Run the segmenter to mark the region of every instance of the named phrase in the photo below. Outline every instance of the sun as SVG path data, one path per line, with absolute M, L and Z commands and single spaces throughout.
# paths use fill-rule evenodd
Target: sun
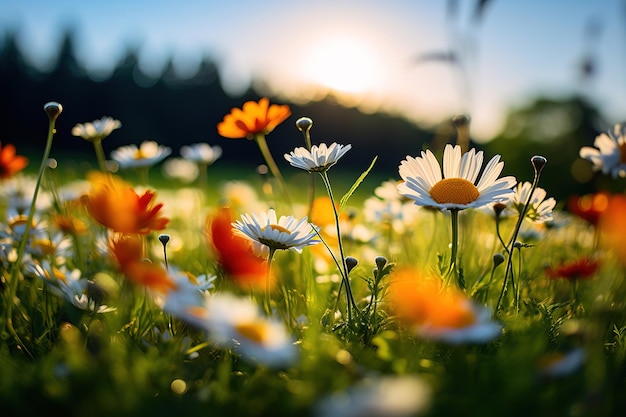
M 376 54 L 366 43 L 355 38 L 341 37 L 339 38 L 327 38 L 313 46 L 309 53 L 306 61 L 305 74 L 310 81 L 338 92 L 349 93 L 365 93 L 374 89 L 380 81 L 380 61 L 376 59 Z

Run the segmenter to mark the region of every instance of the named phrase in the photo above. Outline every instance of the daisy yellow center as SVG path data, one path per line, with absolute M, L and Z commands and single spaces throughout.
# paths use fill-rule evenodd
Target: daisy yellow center
M 64 282 L 67 282 L 66 279 L 65 275 L 59 269 L 53 266 L 52 271 L 53 276 L 51 276 L 50 272 L 46 270 L 44 273 L 47 279 L 54 279 L 52 278 L 58 279 Z
M 438 182 L 431 188 L 430 193 L 431 197 L 439 204 L 468 204 L 477 200 L 480 195 L 479 191 L 474 184 L 467 180 L 462 178 L 447 178 Z
M 56 249 L 56 245 L 52 242 L 48 240 L 44 239 L 38 239 L 33 242 L 33 246 L 39 249 L 43 253 L 46 255 L 50 255 L 54 253 Z
M 136 160 L 142 159 L 146 159 L 147 157 L 147 155 L 141 149 L 137 149 L 132 157 Z
M 242 335 L 248 339 L 256 343 L 261 343 L 267 339 L 268 329 L 266 323 L 259 320 L 255 321 L 242 323 L 235 325 L 235 330 Z
M 272 229 L 272 230 L 276 230 L 283 233 L 290 234 L 291 234 L 291 231 L 288 229 L 282 226 L 274 224 L 270 224 L 268 227 Z M 263 228 L 264 231 L 267 228 Z

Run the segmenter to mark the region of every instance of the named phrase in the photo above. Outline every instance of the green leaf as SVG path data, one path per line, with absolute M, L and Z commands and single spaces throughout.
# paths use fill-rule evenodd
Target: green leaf
M 373 167 L 377 159 L 377 155 L 372 161 L 368 168 L 360 175 L 345 195 L 341 198 L 339 211 L 342 211 L 348 200 L 369 173 Z

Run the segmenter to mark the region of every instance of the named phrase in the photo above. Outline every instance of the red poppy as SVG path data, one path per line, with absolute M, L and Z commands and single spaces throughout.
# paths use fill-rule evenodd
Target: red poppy
M 218 262 L 224 270 L 229 278 L 239 285 L 250 288 L 261 289 L 265 288 L 267 276 L 267 264 L 265 260 L 256 256 L 252 250 L 249 241 L 241 237 L 234 235 L 232 229 L 233 215 L 230 207 L 221 207 L 212 217 L 208 217 L 206 227 L 207 240 L 213 251 L 216 255 Z
M 589 279 L 592 278 L 600 267 L 599 261 L 591 258 L 585 257 L 571 261 L 568 261 L 554 267 L 547 267 L 545 270 L 547 276 L 554 279 L 562 278 L 569 280 Z

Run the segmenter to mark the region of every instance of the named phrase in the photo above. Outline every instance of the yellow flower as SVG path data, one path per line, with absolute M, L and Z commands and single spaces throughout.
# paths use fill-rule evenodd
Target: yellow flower
M 270 105 L 268 98 L 261 98 L 258 102 L 250 101 L 246 102 L 241 109 L 237 108 L 233 108 L 223 119 L 217 126 L 218 133 L 224 137 L 234 139 L 239 139 L 243 138 L 252 139 L 258 134 L 266 135 L 291 115 L 291 111 L 288 105 L 278 105 L 274 104 Z

